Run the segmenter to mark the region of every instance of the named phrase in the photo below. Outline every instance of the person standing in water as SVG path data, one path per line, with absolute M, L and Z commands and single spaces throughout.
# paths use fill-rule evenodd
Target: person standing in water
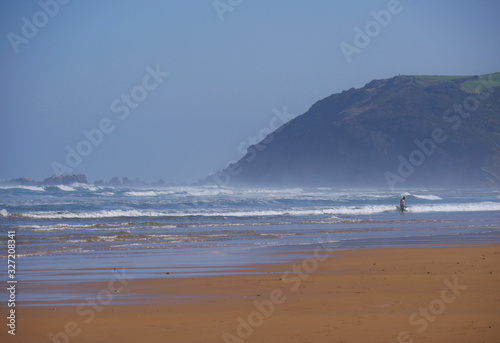
M 405 210 L 405 197 L 404 195 L 400 201 L 400 206 L 401 212 L 404 212 Z

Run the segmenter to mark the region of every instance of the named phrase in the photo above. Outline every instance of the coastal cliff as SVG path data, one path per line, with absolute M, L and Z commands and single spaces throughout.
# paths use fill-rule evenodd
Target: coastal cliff
M 238 162 L 203 180 L 202 184 L 213 183 L 223 186 L 343 186 L 351 187 L 388 186 L 392 188 L 411 186 L 433 186 L 500 187 L 500 73 L 479 76 L 414 76 L 402 75 L 382 80 L 375 80 L 358 89 L 351 89 L 328 97 L 317 102 L 305 113 L 288 122 L 257 144 L 249 147 L 246 154 Z

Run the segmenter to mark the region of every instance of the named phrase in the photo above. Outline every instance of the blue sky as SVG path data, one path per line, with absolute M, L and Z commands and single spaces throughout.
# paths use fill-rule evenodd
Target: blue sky
M 270 128 L 277 111 L 286 108 L 287 116 L 303 114 L 315 102 L 331 94 L 355 87 L 361 87 L 373 79 L 387 78 L 400 74 L 474 75 L 500 71 L 500 46 L 498 42 L 500 1 L 472 0 L 401 0 L 379 1 L 219 0 L 217 13 L 213 0 L 154 0 L 148 1 L 114 0 L 103 1 L 55 0 L 5 0 L 0 5 L 0 78 L 2 93 L 0 100 L 0 181 L 25 176 L 40 180 L 55 173 L 85 173 L 91 181 L 116 176 L 138 177 L 147 181 L 194 182 L 242 157 L 241 145 Z M 356 26 L 366 35 L 366 27 L 372 30 L 361 48 L 355 45 Z M 347 60 L 340 47 L 343 42 L 357 49 Z M 372 12 L 392 15 L 382 24 L 375 24 Z

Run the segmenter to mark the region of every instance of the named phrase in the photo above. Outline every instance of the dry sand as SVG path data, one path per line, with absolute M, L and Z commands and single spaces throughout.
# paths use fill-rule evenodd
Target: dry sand
M 330 342 L 500 342 L 500 245 L 423 248 L 398 248 L 346 251 L 332 253 L 322 252 L 299 253 L 294 263 L 255 266 L 252 274 L 194 278 L 175 278 L 173 274 L 165 274 L 162 279 L 142 280 L 122 280 L 118 278 L 113 282 L 84 285 L 89 293 L 99 295 L 100 299 L 86 302 L 84 306 L 18 306 L 16 336 L 8 335 L 5 325 L 0 334 L 0 342 L 42 343 L 47 342 L 107 342 Z M 130 296 L 129 304 L 121 304 L 125 296 Z M 8 308 L 2 306 L 2 313 L 6 313 Z M 51 340 L 49 333 L 55 334 Z

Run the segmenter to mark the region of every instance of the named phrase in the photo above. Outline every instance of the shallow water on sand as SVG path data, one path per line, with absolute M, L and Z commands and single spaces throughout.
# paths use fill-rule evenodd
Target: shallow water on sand
M 379 189 L 358 190 L 321 188 L 307 189 L 236 189 L 209 187 L 177 187 L 141 189 L 104 187 L 76 184 L 69 186 L 31 187 L 13 186 L 0 186 L 0 226 L 2 235 L 0 256 L 7 257 L 7 230 L 16 231 L 17 278 L 27 285 L 45 283 L 63 283 L 106 280 L 111 277 L 110 271 L 125 268 L 131 277 L 147 278 L 164 277 L 167 272 L 170 277 L 212 275 L 241 269 L 245 265 L 285 260 L 288 256 L 271 254 L 276 251 L 313 250 L 318 246 L 331 249 L 371 248 L 393 246 L 435 245 L 500 242 L 500 192 L 495 190 L 437 190 L 413 189 L 402 191 Z M 407 213 L 401 214 L 396 209 L 402 195 L 406 195 Z M 25 300 L 42 299 L 43 295 L 30 292 L 24 294 Z

